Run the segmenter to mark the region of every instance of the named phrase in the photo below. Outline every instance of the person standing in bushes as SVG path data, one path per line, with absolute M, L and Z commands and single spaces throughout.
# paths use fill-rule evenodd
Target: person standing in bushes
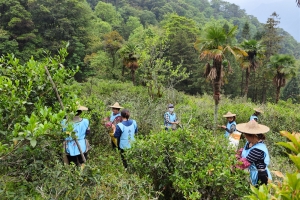
M 105 121 L 105 126 L 108 130 L 108 132 L 111 138 L 111 144 L 113 149 L 116 149 L 118 147 L 117 140 L 114 136 L 114 128 L 113 130 L 112 125 L 116 126 L 118 123 L 122 121 L 121 112 L 120 114 L 120 109 L 124 107 L 121 107 L 118 102 L 115 102 L 114 105 L 110 106 L 109 106 L 112 110 L 110 117 L 106 118 Z
M 89 120 L 84 118 L 79 117 L 82 113 L 82 111 L 87 111 L 88 109 L 89 108 L 80 105 L 72 121 L 73 123 L 73 131 L 74 131 L 77 138 L 78 143 L 83 154 L 87 161 L 88 151 L 90 148 L 88 141 L 84 138 L 90 133 L 89 122 Z M 65 146 L 65 151 L 67 154 L 68 161 L 71 163 L 72 162 L 76 164 L 77 166 L 81 166 L 84 162 L 78 147 L 74 139 L 70 136 L 65 139 L 64 148 Z M 63 122 L 63 126 L 66 126 L 65 122 L 67 121 L 65 119 Z M 65 128 L 63 128 L 63 131 L 65 131 Z
M 270 161 L 269 153 L 267 148 L 264 143 L 265 137 L 264 133 L 266 133 L 270 130 L 267 126 L 259 124 L 254 120 L 252 120 L 247 123 L 242 123 L 237 125 L 237 130 L 244 134 L 247 141 L 243 149 L 239 150 L 240 153 L 236 155 L 240 162 L 240 164 L 236 165 L 237 168 L 244 169 L 248 168 L 250 173 L 250 177 L 251 183 L 255 186 L 257 186 L 268 183 L 268 180 L 272 180 L 272 177 L 268 168 Z
M 236 114 L 230 113 L 232 112 L 227 112 L 227 114 L 223 115 L 224 118 L 225 116 L 228 122 L 226 126 L 224 125 L 221 126 L 221 129 L 222 127 L 225 131 L 225 134 L 224 134 L 226 138 L 229 138 L 230 134 L 231 134 L 236 131 L 236 121 L 235 123 L 236 118 Z
M 173 104 L 169 104 L 168 106 L 168 110 L 164 115 L 164 122 L 165 130 L 171 130 L 169 129 L 176 130 L 177 126 L 179 123 L 178 119 L 177 118 L 176 113 L 174 111 L 174 106 Z
M 262 110 L 258 108 L 254 108 L 254 112 L 255 111 L 253 115 L 250 116 L 250 120 L 248 121 L 254 120 L 258 122 L 258 116 L 262 113 L 264 112 Z
M 124 154 L 125 150 L 131 148 L 131 143 L 135 140 L 134 136 L 136 135 L 138 131 L 138 127 L 136 121 L 132 119 L 129 119 L 130 115 L 129 110 L 125 109 L 124 108 L 121 112 L 122 122 L 118 123 L 117 126 L 112 125 L 114 130 L 115 130 L 114 135 L 115 139 L 116 137 L 118 141 L 118 146 L 121 153 L 121 157 L 123 162 L 124 167 L 127 168 L 127 162 L 124 156 Z

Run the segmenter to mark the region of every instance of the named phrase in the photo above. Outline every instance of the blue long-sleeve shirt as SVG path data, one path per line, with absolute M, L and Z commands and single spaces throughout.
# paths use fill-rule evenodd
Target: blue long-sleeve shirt
M 118 125 L 116 127 L 116 132 L 115 130 L 114 137 L 116 138 L 120 138 L 122 134 L 122 131 Z M 130 120 L 126 121 L 122 121 L 121 123 L 125 126 L 129 126 L 132 125 L 133 121 L 134 120 Z M 138 127 L 136 127 L 135 131 L 135 135 L 138 131 Z

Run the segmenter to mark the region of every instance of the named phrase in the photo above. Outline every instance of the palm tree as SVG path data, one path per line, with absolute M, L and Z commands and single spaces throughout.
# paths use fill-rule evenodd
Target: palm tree
M 123 64 L 122 75 L 124 76 L 125 67 L 129 68 L 131 70 L 132 80 L 133 84 L 135 84 L 135 72 L 138 67 L 139 67 L 138 60 L 139 56 L 137 55 L 138 47 L 139 46 L 129 43 L 125 45 L 125 46 L 121 51 L 121 55 L 123 58 Z
M 244 92 L 244 95 L 247 99 L 249 85 L 250 71 L 256 71 L 256 70 L 259 66 L 261 63 L 261 58 L 264 58 L 265 46 L 261 44 L 261 42 L 254 40 L 245 40 L 241 45 L 241 46 L 245 52 L 246 51 L 248 55 L 245 57 L 239 57 L 241 58 L 240 60 L 241 66 L 246 72 L 246 76 Z
M 230 71 L 230 63 L 226 59 L 226 55 L 232 54 L 237 60 L 237 55 L 247 56 L 247 53 L 238 47 L 230 46 L 231 39 L 233 39 L 237 29 L 237 25 L 227 31 L 223 27 L 214 25 L 209 27 L 205 30 L 205 34 L 203 38 L 199 40 L 195 43 L 195 47 L 200 53 L 200 59 L 207 61 L 205 74 L 207 78 L 211 80 L 213 84 L 213 96 L 215 103 L 215 110 L 214 114 L 215 128 L 216 130 L 217 120 L 217 116 L 218 106 L 220 99 L 221 86 L 223 82 L 223 78 L 225 73 L 224 67 L 226 67 L 224 64 L 228 65 L 228 71 Z
M 297 72 L 296 65 L 295 66 L 296 61 L 294 57 L 290 55 L 284 54 L 277 54 L 275 55 L 270 57 L 270 61 L 269 66 L 270 68 L 274 69 L 275 74 L 274 72 L 273 82 L 276 87 L 276 103 L 278 102 L 281 88 L 285 86 L 287 77 L 288 78 L 295 77 Z

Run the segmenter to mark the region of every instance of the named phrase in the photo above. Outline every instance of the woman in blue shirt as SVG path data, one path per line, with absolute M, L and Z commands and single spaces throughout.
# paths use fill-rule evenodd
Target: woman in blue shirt
M 223 115 L 224 118 L 225 116 L 228 122 L 226 126 L 224 125 L 221 126 L 221 129 L 222 127 L 225 131 L 225 134 L 224 134 L 226 138 L 229 138 L 230 134 L 231 134 L 236 131 L 236 121 L 235 123 L 236 118 L 236 114 L 230 113 L 232 112 L 227 112 L 227 114 Z
M 264 112 L 258 108 L 254 108 L 254 112 L 255 111 L 253 115 L 251 115 L 249 121 L 254 120 L 258 122 L 258 116 L 262 113 Z
M 85 159 L 87 159 L 87 151 L 89 150 L 89 146 L 85 138 L 90 132 L 89 124 L 89 120 L 84 118 L 79 117 L 82 113 L 82 111 L 88 110 L 88 108 L 80 105 L 72 121 L 73 129 L 74 132 L 77 137 L 77 140 L 82 152 L 84 155 Z M 65 139 L 66 140 L 66 144 L 65 148 L 69 162 L 73 162 L 77 165 L 81 165 L 84 161 L 81 155 L 78 147 L 74 139 L 70 136 Z
M 111 114 L 109 118 L 109 123 L 106 123 L 106 127 L 110 128 L 109 129 L 109 134 L 111 138 L 111 140 L 112 148 L 115 149 L 118 147 L 117 140 L 114 136 L 114 130 L 112 129 L 112 125 L 116 126 L 118 123 L 122 121 L 120 110 L 122 108 L 124 108 L 119 105 L 118 101 L 117 103 L 116 101 L 115 104 L 111 106 L 112 110 Z
M 124 167 L 127 168 L 127 163 L 125 159 L 123 153 L 124 155 L 125 150 L 131 148 L 131 144 L 135 139 L 134 137 L 136 133 L 137 135 L 138 129 L 137 124 L 135 120 L 131 119 L 129 119 L 130 115 L 129 111 L 127 109 L 123 109 L 121 112 L 122 122 L 118 123 L 116 127 L 115 126 L 114 136 L 118 141 L 118 145 L 119 149 L 121 152 L 121 156 L 123 163 Z
M 272 180 L 272 178 L 268 166 L 270 163 L 270 159 L 268 150 L 264 142 L 265 138 L 264 133 L 266 133 L 270 130 L 267 126 L 259 124 L 254 120 L 252 120 L 247 123 L 237 124 L 237 130 L 241 132 L 245 135 L 247 142 L 245 146 L 242 150 L 241 155 L 237 155 L 241 164 L 236 167 L 243 169 L 248 168 L 250 175 L 250 180 L 253 185 L 258 186 L 263 184 L 267 184 L 269 179 Z

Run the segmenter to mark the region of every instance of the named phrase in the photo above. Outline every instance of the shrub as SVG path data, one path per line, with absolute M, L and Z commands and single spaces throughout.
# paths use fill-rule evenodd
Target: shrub
M 211 132 L 201 128 L 197 129 L 186 130 L 180 130 L 169 132 L 164 131 L 158 132 L 153 132 L 150 136 L 143 139 L 138 139 L 134 144 L 133 148 L 125 152 L 129 161 L 129 171 L 138 173 L 141 177 L 146 177 L 151 180 L 154 186 L 157 191 L 162 191 L 165 199 L 173 198 L 178 199 L 183 197 L 187 199 L 232 199 L 240 197 L 247 194 L 249 186 L 245 182 L 246 178 L 243 170 L 238 170 L 233 171 L 232 168 L 235 162 L 235 152 L 231 148 L 227 146 L 227 142 L 223 136 L 224 135 L 215 137 Z

